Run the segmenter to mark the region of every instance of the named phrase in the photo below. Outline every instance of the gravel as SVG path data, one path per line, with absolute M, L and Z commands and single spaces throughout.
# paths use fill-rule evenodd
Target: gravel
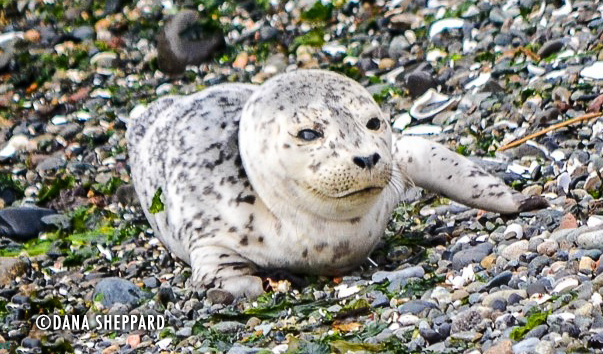
M 509 1 L 504 2 L 444 1 L 335 2 L 334 6 L 313 1 L 261 2 L 226 2 L 221 6 L 194 7 L 184 1 L 6 1 L 0 12 L 0 262 L 0 342 L 9 341 L 20 352 L 90 353 L 175 352 L 263 353 L 428 352 L 457 353 L 561 353 L 603 349 L 602 285 L 603 205 L 603 118 L 597 117 L 551 131 L 516 147 L 499 152 L 502 145 L 564 121 L 603 109 L 602 1 L 569 2 Z M 522 194 L 543 196 L 551 203 L 547 209 L 507 216 L 466 208 L 428 192 L 413 193 L 396 209 L 381 243 L 362 267 L 340 277 L 267 276 L 267 294 L 255 300 L 215 306 L 209 302 L 227 294 L 188 287 L 190 268 L 167 253 L 148 225 L 130 182 L 125 135 L 126 123 L 159 96 L 191 93 L 216 84 L 228 82 L 261 83 L 277 73 L 297 68 L 320 68 L 342 72 L 363 84 L 404 132 L 422 134 L 480 162 Z M 91 315 L 103 313 L 164 315 L 166 329 L 134 332 L 68 331 L 41 333 L 33 324 L 41 314 Z M 441 94 L 441 102 L 421 108 L 420 121 L 409 114 L 418 99 L 427 94 Z

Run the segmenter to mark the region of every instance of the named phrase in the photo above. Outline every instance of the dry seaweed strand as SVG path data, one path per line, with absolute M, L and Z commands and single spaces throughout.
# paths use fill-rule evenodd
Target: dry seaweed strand
M 551 131 L 553 131 L 572 124 L 578 122 L 584 121 L 603 116 L 603 112 L 598 112 L 596 113 L 592 113 L 581 116 L 567 120 L 557 124 L 551 126 L 529 135 L 525 137 L 504 145 L 499 148 L 498 151 L 503 151 L 516 146 L 520 145 L 529 140 L 545 134 Z

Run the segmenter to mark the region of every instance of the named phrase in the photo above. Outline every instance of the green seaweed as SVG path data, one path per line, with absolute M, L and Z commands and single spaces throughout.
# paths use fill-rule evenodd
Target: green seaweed
M 165 206 L 161 200 L 162 190 L 161 188 L 158 188 L 153 197 L 151 205 L 149 209 L 150 213 L 155 214 L 164 211 Z
M 324 31 L 321 29 L 315 28 L 304 34 L 295 38 L 293 42 L 292 48 L 290 48 L 291 51 L 295 50 L 298 46 L 303 45 L 311 46 L 316 47 L 320 47 L 325 44 L 324 35 Z
M 332 15 L 333 7 L 334 7 L 332 3 L 323 4 L 321 0 L 315 2 L 313 6 L 301 14 L 301 20 L 312 23 L 322 23 L 327 22 L 331 19 Z
M 528 317 L 527 322 L 525 326 L 515 327 L 511 332 L 509 336 L 512 340 L 517 341 L 522 340 L 529 331 L 542 324 L 546 323 L 547 318 L 551 313 L 551 311 L 543 312 L 539 311 L 532 314 Z
M 38 203 L 45 203 L 55 198 L 59 195 L 61 190 L 72 188 L 75 182 L 75 178 L 70 175 L 62 175 L 64 176 L 59 176 L 49 185 L 44 185 L 41 189 L 38 195 Z

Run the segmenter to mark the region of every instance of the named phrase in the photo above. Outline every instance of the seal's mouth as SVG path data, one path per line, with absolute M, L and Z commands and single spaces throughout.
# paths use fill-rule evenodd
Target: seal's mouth
M 336 199 L 350 198 L 349 197 L 371 194 L 376 194 L 384 189 L 383 188 L 383 187 L 372 186 L 363 189 L 352 191 L 347 191 L 343 194 L 335 196 L 333 197 Z

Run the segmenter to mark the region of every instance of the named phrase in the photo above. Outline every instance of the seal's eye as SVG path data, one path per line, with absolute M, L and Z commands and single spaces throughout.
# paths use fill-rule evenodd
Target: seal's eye
M 380 120 L 377 118 L 372 118 L 367 122 L 366 127 L 371 130 L 378 130 L 380 127 Z
M 321 135 L 320 133 L 314 130 L 309 129 L 306 129 L 299 131 L 297 135 L 297 138 L 307 141 L 312 141 L 317 139 L 322 136 Z

